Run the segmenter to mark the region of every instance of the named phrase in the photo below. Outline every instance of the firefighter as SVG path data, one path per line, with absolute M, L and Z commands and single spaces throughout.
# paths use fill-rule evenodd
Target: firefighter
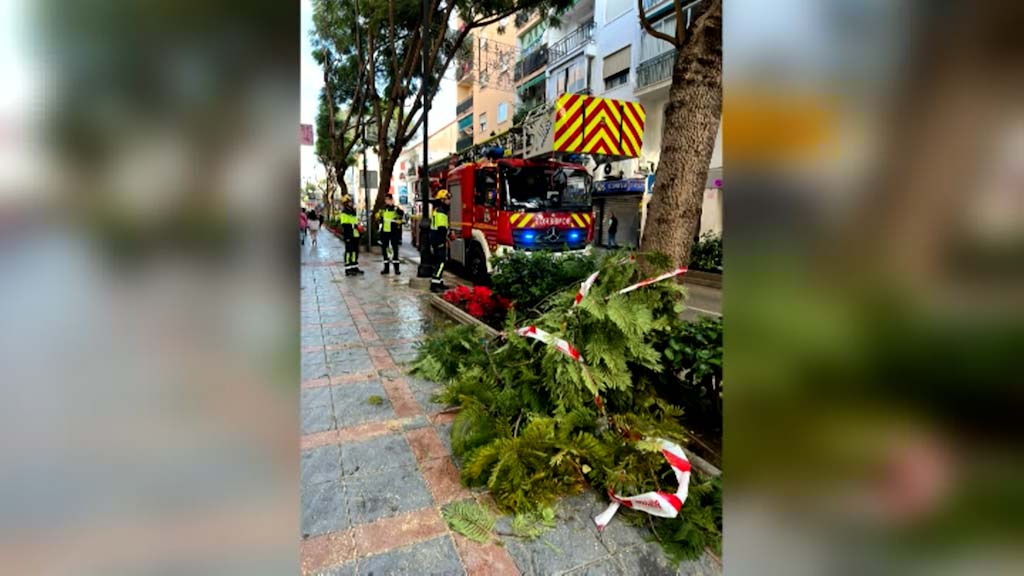
M 344 262 L 345 260 L 345 276 L 351 276 L 363 274 L 365 273 L 358 268 L 359 231 L 357 214 L 352 202 L 351 196 L 345 194 L 342 198 L 342 213 L 340 219 L 345 249 Z
M 386 207 L 377 214 L 377 219 L 381 221 L 381 240 L 383 259 L 383 269 L 380 273 L 384 275 L 390 274 L 389 266 L 393 263 L 395 275 L 400 275 L 399 245 L 401 240 L 403 222 L 405 214 L 401 207 L 395 205 L 393 195 L 389 194 L 386 197 Z
M 449 239 L 449 222 L 448 218 L 451 200 L 447 190 L 441 188 L 436 195 L 433 203 L 434 205 L 431 216 L 431 228 L 430 241 L 435 261 L 435 271 L 431 280 L 431 292 L 442 292 L 446 288 L 443 282 L 443 273 L 447 257 L 447 243 Z

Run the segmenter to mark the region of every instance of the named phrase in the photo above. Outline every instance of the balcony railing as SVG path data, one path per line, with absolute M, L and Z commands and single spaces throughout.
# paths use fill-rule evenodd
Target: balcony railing
M 637 68 L 637 89 L 643 88 L 671 78 L 676 54 L 675 50 L 670 50 L 666 52 L 639 64 Z
M 471 110 L 473 106 L 473 99 L 471 95 L 470 97 L 458 103 L 456 111 L 458 117 L 465 113 Z
M 518 81 L 526 77 L 545 66 L 548 62 L 549 56 L 549 52 L 546 45 L 542 45 L 517 62 L 514 74 L 514 81 Z
M 645 13 L 649 16 L 651 15 L 650 9 L 659 6 L 663 4 L 667 4 L 670 0 L 643 0 L 642 5 Z
M 458 139 L 456 143 L 456 150 L 460 152 L 472 146 L 473 144 L 473 138 L 472 134 L 467 136 L 463 136 Z
M 549 47 L 549 61 L 554 62 L 564 57 L 575 50 L 579 48 L 591 40 L 596 23 L 592 21 L 580 26 Z

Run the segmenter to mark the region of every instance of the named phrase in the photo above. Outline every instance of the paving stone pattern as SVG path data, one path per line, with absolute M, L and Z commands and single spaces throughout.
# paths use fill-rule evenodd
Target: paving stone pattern
M 592 492 L 563 499 L 558 506 L 558 525 L 538 540 L 527 541 L 506 536 L 482 546 L 448 530 L 440 514 L 441 506 L 463 499 L 491 502 L 485 492 L 467 490 L 459 484 L 458 463 L 451 453 L 450 433 L 453 414 L 443 412 L 446 407 L 433 401 L 439 385 L 406 374 L 407 364 L 415 358 L 417 345 L 439 320 L 426 301 L 426 293 L 409 288 L 409 279 L 416 271 L 414 263 L 403 266 L 403 276 L 380 276 L 380 256 L 359 255 L 364 277 L 343 276 L 343 249 L 339 240 L 325 231 L 317 248 L 301 246 L 300 346 L 301 368 L 301 573 L 340 576 L 371 575 L 592 575 L 721 574 L 721 564 L 707 556 L 674 570 L 657 545 L 649 542 L 644 530 L 615 521 L 600 535 L 591 520 L 607 503 Z M 499 531 L 509 531 L 510 517 L 499 518 Z

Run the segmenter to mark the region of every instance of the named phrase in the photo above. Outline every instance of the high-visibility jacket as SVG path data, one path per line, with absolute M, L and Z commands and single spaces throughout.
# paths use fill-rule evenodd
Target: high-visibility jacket
M 343 209 L 340 219 L 343 237 L 346 239 L 353 239 L 359 237 L 358 225 L 358 218 L 354 207 L 347 207 Z
M 400 207 L 394 206 L 387 206 L 378 214 L 378 218 L 382 221 L 382 231 L 386 233 L 392 231 L 392 226 L 397 227 L 394 229 L 400 229 L 404 216 L 404 212 Z
M 447 232 L 449 224 L 448 215 L 449 207 L 442 203 L 437 204 L 432 211 L 431 224 L 431 230 Z

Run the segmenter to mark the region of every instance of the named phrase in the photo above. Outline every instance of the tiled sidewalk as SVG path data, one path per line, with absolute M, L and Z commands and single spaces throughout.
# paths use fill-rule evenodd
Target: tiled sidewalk
M 415 343 L 425 336 L 434 319 L 423 293 L 408 287 L 408 278 L 415 275 L 415 265 L 403 265 L 403 277 L 381 276 L 379 257 L 359 256 L 366 276 L 346 278 L 341 267 L 342 244 L 329 233 L 323 233 L 318 249 L 302 246 L 301 288 L 302 360 L 301 411 L 301 561 L 303 574 L 373 575 L 675 574 L 657 545 L 645 541 L 644 532 L 620 522 L 613 522 L 600 537 L 590 519 L 606 505 L 595 493 L 565 499 L 558 507 L 558 526 L 535 542 L 503 537 L 500 543 L 480 545 L 448 530 L 439 509 L 452 501 L 471 498 L 487 504 L 487 494 L 465 490 L 459 483 L 458 469 L 451 455 L 449 434 L 452 416 L 430 400 L 438 385 L 408 376 L 402 367 L 416 356 Z M 680 574 L 718 574 L 722 568 L 708 557 L 680 567 Z M 497 529 L 508 532 L 510 518 L 502 518 Z

